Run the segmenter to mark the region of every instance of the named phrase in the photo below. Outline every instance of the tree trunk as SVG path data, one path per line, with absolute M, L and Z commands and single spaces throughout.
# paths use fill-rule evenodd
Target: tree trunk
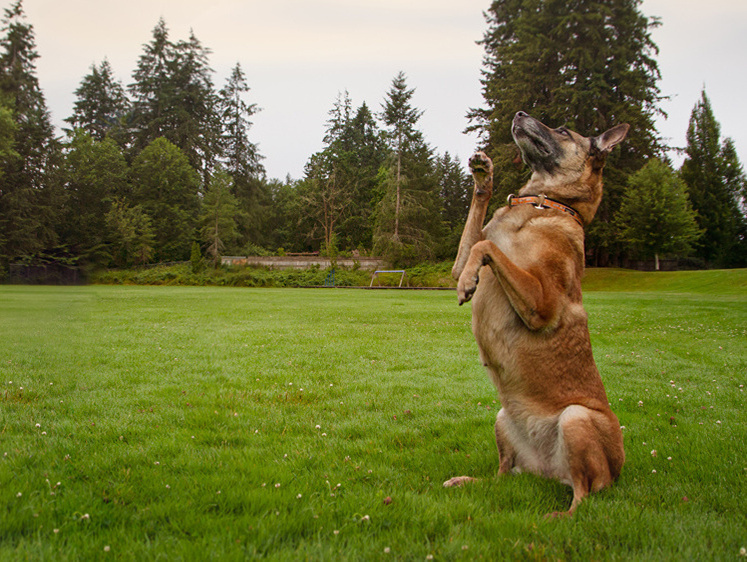
M 655 271 L 659 271 L 660 270 L 659 257 L 658 253 L 655 253 Z
M 399 240 L 398 229 L 399 231 L 399 221 L 401 189 L 401 141 L 400 139 L 397 155 L 397 165 L 396 188 L 395 220 L 395 225 L 393 238 L 396 240 Z

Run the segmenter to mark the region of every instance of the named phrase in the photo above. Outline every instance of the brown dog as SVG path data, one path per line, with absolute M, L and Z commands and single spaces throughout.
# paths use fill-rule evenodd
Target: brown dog
M 592 354 L 586 313 L 582 305 L 581 280 L 584 269 L 584 225 L 589 225 L 602 199 L 602 170 L 609 151 L 626 137 L 629 125 L 619 125 L 592 139 L 563 128 L 552 129 L 521 111 L 513 119 L 512 134 L 532 175 L 528 183 L 482 228 L 493 186 L 492 163 L 484 153 L 477 153 L 469 160 L 476 187 L 452 274 L 457 281 L 460 305 L 473 297 L 472 326 L 483 363 L 498 391 L 502 407 L 497 416 L 495 432 L 500 459 L 499 476 L 517 468 L 558 480 L 573 487 L 573 500 L 567 515 L 572 514 L 586 494 L 597 491 L 617 480 L 624 461 L 622 434 L 617 417 L 612 412 Z M 443 486 L 460 485 L 473 479 L 465 476 L 449 479 Z

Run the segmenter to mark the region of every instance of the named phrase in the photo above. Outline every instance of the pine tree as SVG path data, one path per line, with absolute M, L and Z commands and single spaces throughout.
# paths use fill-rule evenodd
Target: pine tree
M 640 0 L 494 0 L 486 13 L 488 28 L 481 42 L 485 50 L 482 84 L 486 107 L 470 110 L 471 130 L 479 131 L 494 162 L 496 183 L 493 204 L 499 204 L 526 181 L 526 172 L 520 172 L 518 154 L 511 137 L 511 121 L 517 111 L 526 111 L 550 126 L 565 125 L 585 135 L 597 134 L 616 124 L 627 122 L 635 132 L 610 156 L 605 169 L 605 196 L 587 235 L 586 246 L 600 264 L 605 261 L 607 253 L 616 253 L 614 231 L 610 225 L 628 176 L 642 167 L 648 157 L 660 155 L 661 145 L 655 134 L 654 119 L 660 112 L 657 105 L 661 98 L 657 84 L 659 72 L 654 56 L 659 51 L 651 37 L 651 30 L 658 26 L 658 20 L 645 17 L 639 12 Z
M 143 46 L 143 53 L 139 58 L 136 69 L 133 74 L 134 81 L 129 87 L 133 101 L 130 125 L 136 151 L 140 151 L 152 141 L 169 133 L 172 125 L 170 112 L 174 104 L 174 91 L 170 80 L 176 55 L 174 46 L 169 39 L 165 21 L 161 18 L 153 30 L 151 42 Z
M 378 171 L 387 159 L 388 151 L 372 112 L 364 102 L 356 111 L 347 125 L 343 141 L 339 144 L 346 149 L 340 156 L 340 169 L 344 171 L 348 178 L 346 182 L 350 187 L 352 196 L 351 211 L 341 222 L 339 231 L 341 246 L 348 249 L 371 248 L 373 244 L 373 233 L 374 213 L 380 199 L 380 195 L 376 181 Z
M 390 146 L 394 153 L 396 165 L 396 174 L 394 178 L 396 197 L 394 207 L 394 226 L 392 237 L 394 241 L 399 240 L 399 228 L 401 208 L 403 175 L 402 170 L 403 155 L 411 147 L 422 143 L 422 135 L 415 127 L 423 112 L 412 107 L 411 100 L 415 89 L 407 89 L 405 72 L 399 72 L 393 81 L 384 103 L 381 118 L 385 125 L 389 127 L 388 136 Z
M 77 99 L 74 105 L 73 115 L 64 120 L 74 128 L 81 128 L 97 141 L 101 141 L 112 133 L 120 143 L 124 142 L 123 122 L 129 110 L 130 103 L 123 85 L 114 78 L 110 63 L 106 59 L 98 66 L 92 64 L 89 74 L 84 77 L 75 92 Z
M 693 206 L 697 212 L 699 225 L 705 231 L 696 254 L 708 264 L 717 267 L 744 267 L 747 263 L 747 242 L 745 235 L 747 221 L 745 217 L 744 200 L 746 179 L 731 139 L 721 140 L 720 125 L 715 118 L 707 95 L 704 89 L 701 98 L 693 108 L 687 133 L 686 158 L 680 170 L 680 175 L 687 185 Z
M 52 124 L 43 94 L 39 86 L 35 63 L 38 58 L 33 27 L 26 22 L 21 0 L 17 0 L 5 13 L 0 41 L 0 99 L 4 101 L 12 116 L 13 125 L 9 128 L 8 109 L 4 112 L 6 135 L 12 134 L 11 150 L 4 153 L 3 173 L 0 179 L 0 268 L 9 262 L 21 258 L 30 260 L 56 245 L 57 239 L 55 229 L 60 193 L 54 181 L 54 170 L 59 158 L 59 147 L 54 137 Z
M 671 168 L 657 159 L 651 159 L 642 169 L 629 177 L 628 186 L 614 221 L 618 229 L 621 239 L 637 254 L 644 258 L 655 258 L 655 269 L 659 271 L 659 256 L 664 253 L 685 256 L 692 252 L 693 245 L 702 234 L 697 225 L 696 216 L 687 197 L 687 187 Z
M 221 257 L 227 245 L 234 243 L 237 237 L 237 228 L 236 219 L 239 213 L 239 203 L 232 193 L 232 178 L 225 170 L 219 169 L 213 175 L 204 196 L 202 214 L 200 220 L 201 228 L 200 232 L 201 238 L 207 245 L 207 252 L 216 267 L 221 264 Z
M 455 249 L 458 245 L 466 218 L 469 210 L 471 199 L 472 178 L 463 169 L 459 161 L 446 152 L 442 157 L 437 158 L 435 174 L 439 185 L 439 194 L 443 205 L 442 216 L 448 235 L 439 249 L 440 257 L 447 258 L 453 257 Z
M 257 245 L 261 244 L 266 233 L 264 228 L 269 196 L 265 180 L 265 170 L 261 163 L 262 157 L 256 144 L 249 140 L 249 131 L 252 125 L 251 118 L 261 109 L 255 104 L 248 104 L 243 98 L 249 90 L 245 75 L 240 65 L 236 64 L 224 86 L 219 93 L 219 112 L 222 125 L 221 162 L 233 179 L 233 193 L 237 197 L 241 210 L 238 228 L 243 242 Z
M 155 258 L 160 261 L 188 260 L 195 233 L 200 203 L 199 199 L 200 177 L 190 165 L 187 157 L 179 148 L 165 138 L 159 138 L 146 147 L 134 160 L 131 167 L 132 201 L 136 206 L 140 206 L 153 223 L 155 234 Z
M 408 263 L 433 257 L 437 242 L 443 234 L 438 182 L 435 173 L 433 151 L 424 140 L 416 125 L 423 112 L 413 107 L 410 101 L 415 91 L 407 88 L 405 73 L 400 72 L 393 80 L 383 106 L 381 118 L 388 130 L 386 136 L 392 156 L 389 165 L 385 165 L 378 175 L 381 196 L 377 210 L 375 224 L 374 251 L 388 257 L 390 261 L 401 264 Z
M 217 104 L 217 97 L 212 84 L 212 70 L 209 65 L 210 50 L 204 47 L 192 33 L 189 40 L 172 43 L 165 21 L 161 19 L 154 29 L 152 41 L 145 45 L 133 76 L 134 81 L 129 87 L 133 100 L 131 124 L 135 153 L 139 152 L 156 139 L 164 137 L 177 146 L 187 155 L 191 166 L 201 174 L 206 184 L 216 159 L 220 152 L 220 128 Z

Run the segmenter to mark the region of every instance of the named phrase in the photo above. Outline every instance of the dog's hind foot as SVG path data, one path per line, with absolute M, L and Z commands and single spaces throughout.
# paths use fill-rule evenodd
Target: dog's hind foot
M 452 487 L 460 487 L 466 484 L 477 480 L 473 477 L 463 476 L 458 477 L 454 477 L 444 482 L 443 486 L 447 488 Z

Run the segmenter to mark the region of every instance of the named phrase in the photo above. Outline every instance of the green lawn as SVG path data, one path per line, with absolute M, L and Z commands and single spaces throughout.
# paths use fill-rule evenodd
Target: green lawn
M 572 519 L 546 521 L 541 515 L 570 506 L 571 488 L 527 474 L 496 481 L 498 458 L 492 436 L 497 397 L 481 367 L 470 329 L 470 306 L 458 307 L 452 291 L 388 291 L 95 286 L 70 288 L 0 286 L 0 560 L 158 559 L 401 560 L 503 559 L 736 560 L 747 543 L 747 447 L 744 385 L 747 381 L 747 296 L 721 284 L 710 292 L 586 292 L 585 299 L 596 357 L 613 407 L 624 427 L 627 462 L 617 485 L 586 500 Z M 464 473 L 484 479 L 464 489 L 443 489 L 443 480 Z

